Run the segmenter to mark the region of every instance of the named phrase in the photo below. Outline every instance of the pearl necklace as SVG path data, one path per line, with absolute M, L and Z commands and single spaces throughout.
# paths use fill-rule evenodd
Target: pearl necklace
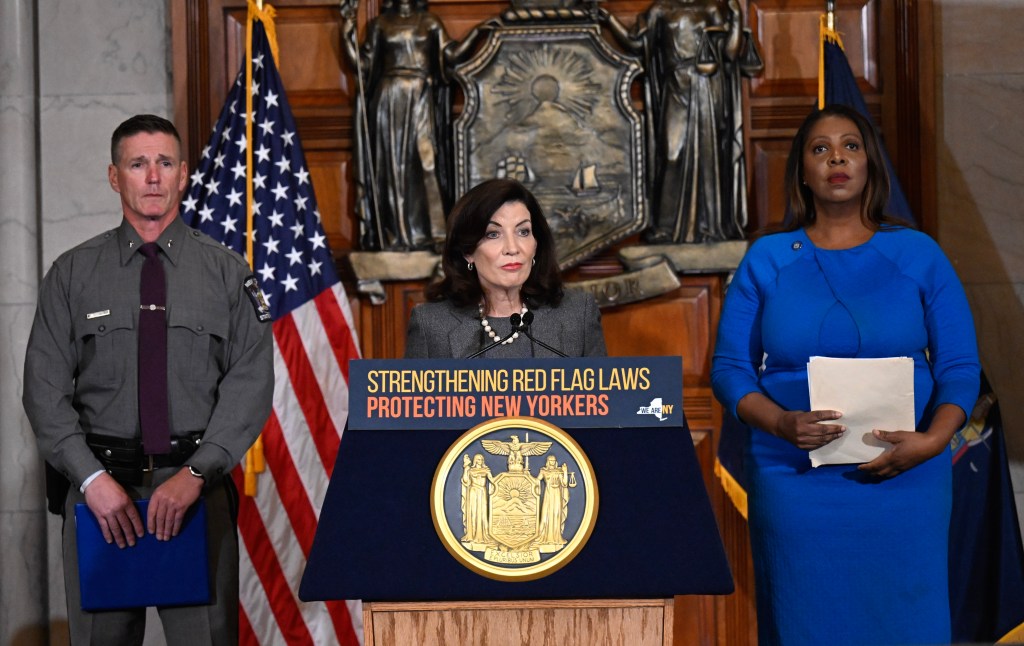
M 478 306 L 480 321 L 483 328 L 492 340 L 496 342 L 500 340 L 501 338 L 491 327 L 488 320 L 484 317 L 483 303 Z M 519 337 L 519 332 L 517 331 L 512 334 L 512 336 L 502 341 L 502 344 L 510 344 Z M 528 309 L 524 303 L 521 309 L 521 314 L 527 313 Z

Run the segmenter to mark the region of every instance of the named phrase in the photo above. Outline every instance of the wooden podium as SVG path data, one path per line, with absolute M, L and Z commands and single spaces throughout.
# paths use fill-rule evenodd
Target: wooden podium
M 364 599 L 364 643 L 368 644 L 647 644 L 696 643 L 708 597 L 733 592 L 732 578 L 682 410 L 682 365 L 678 356 L 595 359 L 355 361 L 350 366 L 350 415 L 298 596 L 303 600 Z M 372 415 L 369 397 L 416 398 L 409 385 L 426 383 L 422 376 L 483 370 L 540 373 L 551 371 L 597 375 L 593 392 L 601 391 L 601 376 L 615 371 L 644 370 L 643 387 L 604 385 L 607 407 L 600 415 L 573 412 L 544 419 L 571 436 L 587 456 L 597 480 L 599 507 L 591 535 L 580 551 L 559 569 L 538 578 L 508 581 L 484 576 L 462 564 L 442 542 L 431 515 L 432 481 L 445 453 L 468 429 L 488 420 L 480 407 L 457 418 L 430 416 L 388 419 Z M 531 390 L 518 393 L 511 379 L 501 398 L 562 397 L 565 393 Z M 384 383 L 401 384 L 402 393 L 380 393 Z M 694 610 L 680 623 L 680 604 Z M 506 458 L 492 455 L 496 473 Z M 422 395 L 437 398 L 436 390 Z
M 671 646 L 673 642 L 673 599 L 569 600 L 429 602 L 364 602 L 364 646 L 388 646 L 396 644 L 417 644 L 421 646 L 444 646 L 452 644 L 487 644 L 491 646 L 562 646 L 581 645 L 632 646 Z

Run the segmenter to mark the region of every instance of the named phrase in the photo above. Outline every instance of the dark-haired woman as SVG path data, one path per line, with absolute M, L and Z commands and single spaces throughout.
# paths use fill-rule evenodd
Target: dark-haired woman
M 592 296 L 580 290 L 564 289 L 559 272 L 553 237 L 535 197 L 516 180 L 492 179 L 475 186 L 456 203 L 449 217 L 441 263 L 444 277 L 427 288 L 427 302 L 414 308 L 408 327 L 405 354 L 406 358 L 465 358 L 500 339 L 508 340 L 486 352 L 487 358 L 553 357 L 558 355 L 533 340 L 546 344 L 568 356 L 606 356 L 598 306 Z M 532 312 L 529 334 L 513 334 L 511 314 L 525 315 Z
M 946 257 L 931 238 L 883 215 L 890 188 L 877 136 L 870 124 L 853 109 L 836 105 L 812 113 L 798 130 L 788 158 L 786 180 L 791 221 L 782 231 L 757 239 L 744 258 L 726 296 L 712 369 L 713 388 L 723 405 L 751 428 L 747 456 L 749 519 L 755 568 L 760 644 L 937 644 L 950 642 L 947 563 L 951 494 L 950 437 L 964 422 L 978 394 L 980 372 L 973 322 L 962 286 Z M 815 355 L 837 357 L 913 357 L 917 428 L 874 430 L 876 436 L 890 445 L 886 452 L 866 464 L 811 467 L 807 452 L 837 439 L 845 431 L 840 411 L 809 410 L 806 362 Z

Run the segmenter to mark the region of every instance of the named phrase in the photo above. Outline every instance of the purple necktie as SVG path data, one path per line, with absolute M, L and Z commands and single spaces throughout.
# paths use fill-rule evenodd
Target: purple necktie
M 155 242 L 142 244 L 140 251 L 145 257 L 140 280 L 140 310 L 138 332 L 138 386 L 140 419 L 144 454 L 165 454 L 170 452 L 170 438 L 168 421 L 167 370 L 167 329 L 165 319 L 166 291 L 164 271 L 159 255 L 159 247 Z

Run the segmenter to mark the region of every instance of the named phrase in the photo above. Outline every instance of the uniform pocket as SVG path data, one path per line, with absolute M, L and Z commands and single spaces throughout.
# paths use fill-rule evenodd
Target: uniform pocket
M 186 371 L 188 378 L 205 381 L 216 381 L 223 372 L 228 336 L 228 313 L 226 309 L 220 312 L 213 308 L 199 308 L 182 305 L 168 307 L 168 335 L 169 363 L 172 368 L 171 374 L 180 374 L 175 368 Z
M 126 375 L 134 373 L 127 370 L 129 364 L 137 355 L 137 346 L 133 343 L 135 323 L 131 311 L 126 308 L 115 310 L 104 310 L 76 318 L 74 322 L 74 332 L 79 349 L 78 378 L 87 383 L 100 383 L 107 384 L 123 380 Z

